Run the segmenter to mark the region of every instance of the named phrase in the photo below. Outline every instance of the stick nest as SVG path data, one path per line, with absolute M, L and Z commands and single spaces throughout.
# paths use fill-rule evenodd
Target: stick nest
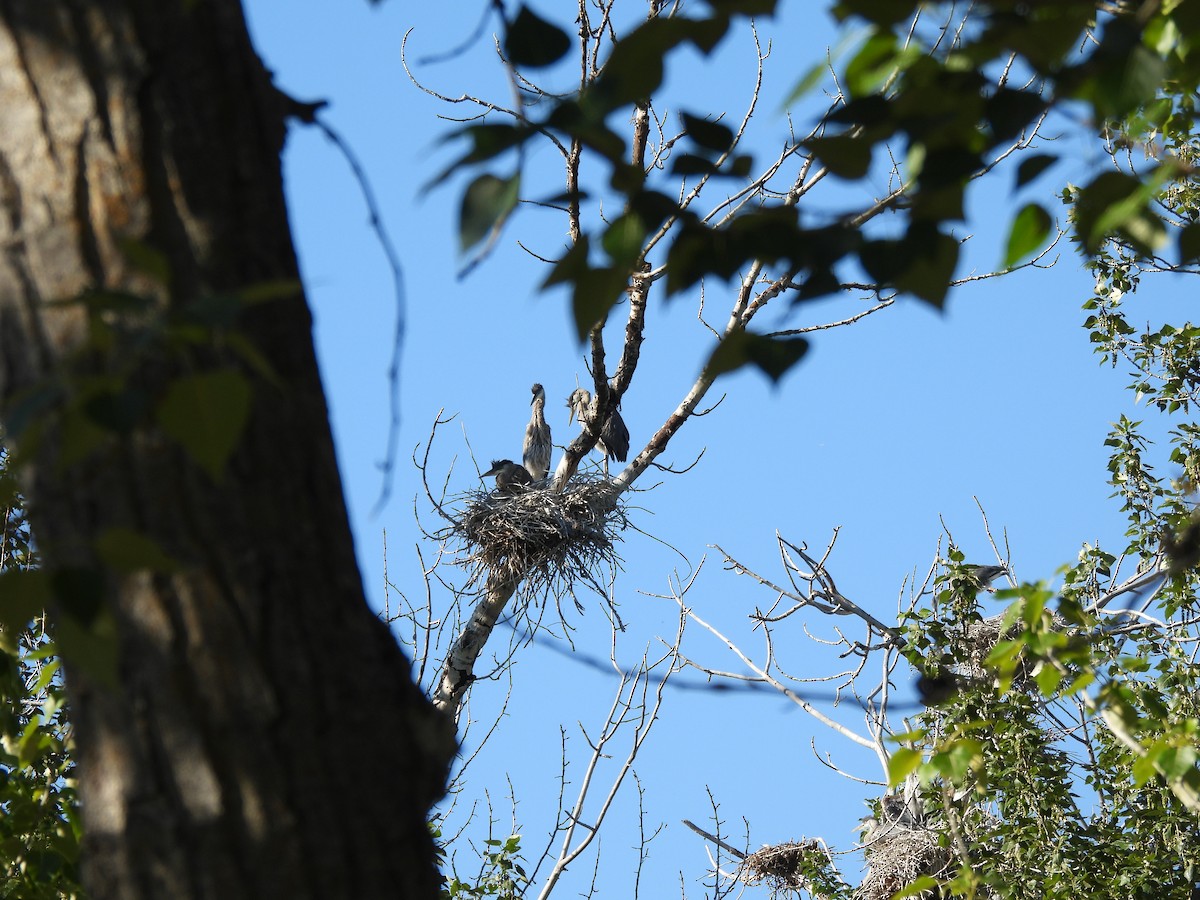
M 627 522 L 620 494 L 607 478 L 578 476 L 560 493 L 538 485 L 507 493 L 479 490 L 466 495 L 465 511 L 452 526 L 467 548 L 463 564 L 477 573 L 492 573 L 523 581 L 530 592 L 566 590 L 579 579 L 604 592 L 595 575 L 600 566 L 616 567 L 620 561 L 614 546 Z
M 881 833 L 869 842 L 866 853 L 868 872 L 854 893 L 855 900 L 886 900 L 922 875 L 940 877 L 946 875 L 952 859 L 950 852 L 939 844 L 937 832 L 926 828 L 910 829 L 896 827 Z M 931 889 L 915 896 L 926 898 L 936 896 Z
M 773 892 L 798 891 L 806 888 L 810 881 L 809 876 L 815 867 L 819 867 L 826 862 L 826 857 L 818 842 L 813 840 L 807 840 L 765 847 L 745 857 L 741 864 L 743 881 L 752 886 L 766 883 Z

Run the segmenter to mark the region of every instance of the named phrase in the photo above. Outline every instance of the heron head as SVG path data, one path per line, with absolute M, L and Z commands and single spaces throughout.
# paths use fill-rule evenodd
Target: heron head
M 545 401 L 545 392 L 543 386 L 539 383 L 534 383 L 531 388 L 532 395 L 531 406 L 540 400 Z
M 506 469 L 515 465 L 512 460 L 506 459 L 492 460 L 491 468 L 479 477 L 484 478 L 496 475 L 502 472 Z
M 591 394 L 586 388 L 576 388 L 567 399 L 567 405 L 569 412 L 569 423 L 573 422 L 576 416 L 583 422 L 584 414 L 591 402 Z

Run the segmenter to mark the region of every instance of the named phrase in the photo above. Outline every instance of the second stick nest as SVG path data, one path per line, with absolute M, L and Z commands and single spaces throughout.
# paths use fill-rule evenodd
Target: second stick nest
M 568 587 L 579 579 L 597 587 L 596 574 L 601 566 L 616 567 L 619 563 L 614 544 L 627 521 L 619 493 L 608 479 L 578 476 L 561 492 L 535 486 L 508 493 L 481 490 L 468 495 L 465 511 L 456 521 L 454 529 L 464 542 L 468 553 L 464 561 L 469 568 L 523 581 L 532 592 Z
M 868 872 L 854 893 L 855 900 L 886 900 L 921 876 L 927 875 L 939 878 L 947 876 L 952 857 L 949 851 L 941 846 L 936 832 L 924 829 L 893 828 L 870 840 L 867 851 Z M 931 890 L 915 895 L 922 898 L 935 896 L 937 891 Z
M 807 840 L 765 847 L 745 857 L 742 863 L 742 877 L 748 885 L 767 884 L 774 893 L 805 890 L 810 882 L 809 876 L 814 867 L 818 868 L 827 861 L 818 842 L 813 840 Z

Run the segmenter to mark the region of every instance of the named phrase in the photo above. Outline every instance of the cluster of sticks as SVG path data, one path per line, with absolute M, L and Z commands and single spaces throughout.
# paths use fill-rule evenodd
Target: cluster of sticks
M 581 579 L 591 582 L 600 564 L 616 565 L 619 561 L 614 544 L 627 523 L 619 493 L 608 479 L 580 474 L 561 492 L 533 489 L 506 494 L 483 490 L 467 494 L 464 511 L 453 527 L 468 548 L 463 564 L 479 572 L 503 572 L 522 579 L 533 592 Z

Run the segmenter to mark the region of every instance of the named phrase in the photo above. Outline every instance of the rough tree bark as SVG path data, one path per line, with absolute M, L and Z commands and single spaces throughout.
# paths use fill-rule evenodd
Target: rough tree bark
M 82 655 L 66 658 L 85 816 L 85 882 L 95 898 L 435 897 L 435 869 L 425 813 L 443 790 L 453 731 L 413 686 L 407 662 L 389 632 L 367 608 L 353 550 L 312 343 L 310 315 L 301 292 L 248 308 L 238 325 L 268 366 L 251 366 L 215 333 L 183 348 L 143 341 L 132 364 L 127 345 L 98 340 L 81 299 L 90 289 L 153 298 L 153 314 L 175 313 L 195 301 L 298 275 L 282 194 L 280 160 L 287 108 L 250 44 L 239 1 L 224 0 L 0 0 L 0 420 L 9 420 L 35 396 L 53 400 L 12 440 L 21 462 L 32 522 L 64 619 L 93 632 L 115 625 L 116 679 Z M 251 389 L 251 413 L 222 478 L 210 477 L 156 424 L 154 410 L 175 379 L 209 371 L 233 371 Z M 102 435 L 93 451 L 79 460 L 78 426 L 90 392 L 104 375 L 133 423 Z M 155 544 L 173 564 L 114 567 L 104 539 L 133 532 Z M 166 260 L 157 278 L 131 263 L 130 242 Z M 148 340 L 156 333 L 140 319 L 114 314 L 128 333 Z M 102 587 L 99 612 L 78 591 Z

